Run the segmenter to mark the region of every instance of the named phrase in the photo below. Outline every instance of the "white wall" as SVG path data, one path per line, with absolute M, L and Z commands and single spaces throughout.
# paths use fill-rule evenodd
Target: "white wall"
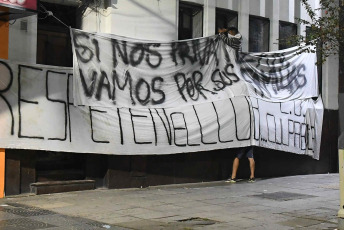
M 8 59 L 10 60 L 29 63 L 36 63 L 37 43 L 37 15 L 31 16 L 11 21 L 10 20 L 9 35 L 9 52 Z M 21 24 L 23 21 L 22 27 L 25 23 L 25 20 L 27 24 L 26 30 L 22 30 L 26 28 L 21 28 Z
M 82 28 L 87 31 L 93 31 L 116 34 L 118 35 L 143 39 L 166 41 L 174 40 L 178 39 L 177 27 L 178 19 L 178 0 L 111 0 L 111 6 L 101 14 L 91 13 L 83 19 Z

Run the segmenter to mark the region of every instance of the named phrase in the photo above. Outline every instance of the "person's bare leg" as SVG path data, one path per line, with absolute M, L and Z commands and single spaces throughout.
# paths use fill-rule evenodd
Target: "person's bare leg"
M 239 158 L 236 157 L 233 162 L 232 173 L 231 179 L 235 179 L 236 177 L 237 172 L 239 165 Z
M 250 166 L 250 170 L 251 174 L 250 173 L 250 178 L 254 178 L 255 176 L 254 177 L 255 167 L 255 163 L 254 158 L 248 158 Z

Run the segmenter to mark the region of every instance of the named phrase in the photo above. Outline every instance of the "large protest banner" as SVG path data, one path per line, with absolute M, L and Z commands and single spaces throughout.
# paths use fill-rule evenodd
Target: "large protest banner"
M 314 57 L 305 55 L 301 61 L 294 54 L 284 59 L 292 60 L 289 64 L 265 72 L 263 65 L 270 65 L 271 57 L 258 57 L 260 75 L 256 75 L 251 70 L 254 66 L 254 57 L 245 56 L 246 66 L 237 62 L 233 51 L 214 37 L 162 45 L 157 43 L 141 44 L 129 39 L 114 42 L 112 37 L 103 37 L 110 46 L 102 46 L 103 42 L 98 35 L 75 31 L 79 35 L 73 38 L 76 56 L 74 69 L 39 65 L 30 65 L 0 60 L 0 148 L 33 149 L 82 153 L 117 154 L 131 155 L 142 154 L 165 154 L 202 151 L 255 145 L 319 158 L 323 110 L 321 99 L 314 101 L 311 96 L 317 95 L 317 85 L 316 76 L 307 73 L 314 66 L 306 62 Z M 282 76 L 282 80 L 272 80 L 258 81 L 260 76 L 270 76 L 274 79 Z M 172 47 L 185 47 L 177 49 L 174 63 Z M 172 56 L 160 59 L 160 51 Z M 197 55 L 193 56 L 184 50 L 195 50 Z M 201 47 L 198 52 L 191 44 Z M 156 47 L 165 47 L 157 52 Z M 107 55 L 103 56 L 105 48 Z M 270 87 L 275 88 L 270 93 Z
M 271 53 L 265 53 L 245 54 L 243 59 L 237 60 L 234 50 L 228 46 L 217 36 L 165 43 L 152 42 L 130 39 L 117 36 L 106 36 L 73 29 L 71 33 L 74 47 L 74 96 L 76 105 L 83 105 L 109 107 L 117 106 L 142 108 L 143 107 L 172 107 L 221 100 L 225 98 L 239 96 L 251 96 L 273 102 L 281 102 L 299 99 L 304 99 L 318 96 L 317 70 L 315 65 L 316 59 L 316 53 L 306 53 L 298 54 L 298 47 Z

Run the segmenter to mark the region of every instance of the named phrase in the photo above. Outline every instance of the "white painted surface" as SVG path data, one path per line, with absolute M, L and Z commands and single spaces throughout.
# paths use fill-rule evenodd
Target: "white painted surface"
M 215 1 L 211 0 L 205 0 L 204 11 L 204 19 L 203 24 L 204 29 L 203 32 L 204 36 L 210 36 L 215 34 L 215 19 L 216 15 L 215 6 Z
M 242 51 L 244 52 L 248 52 L 249 44 L 248 46 L 249 30 L 249 9 L 250 1 L 248 0 L 241 0 L 239 3 L 238 23 L 238 28 L 243 38 L 242 41 Z
M 37 43 L 37 16 L 32 16 L 19 19 L 10 21 L 11 24 L 9 28 L 9 53 L 8 58 L 9 60 L 25 62 L 31 64 L 36 63 Z M 25 20 L 27 23 L 27 30 L 21 30 L 21 23 L 25 23 Z
M 338 92 L 339 94 L 338 87 L 338 81 L 339 65 L 338 56 L 330 56 L 323 66 L 322 93 L 323 100 L 324 106 L 325 109 L 338 110 Z
M 274 12 L 279 12 L 280 6 L 280 2 L 275 0 L 268 0 L 267 3 L 269 6 L 269 10 L 270 10 L 267 14 L 270 20 L 270 28 L 269 51 L 275 51 L 279 49 L 278 41 L 279 35 L 279 26 L 280 14 L 277 13 L 277 14 Z
M 128 37 L 132 37 L 142 39 L 166 41 L 177 40 L 178 36 L 177 30 L 178 20 L 177 10 L 178 0 L 112 0 L 112 8 L 108 8 L 103 14 L 90 13 L 88 17 L 84 17 L 82 29 L 92 32 L 96 31 L 104 33 L 109 33 Z

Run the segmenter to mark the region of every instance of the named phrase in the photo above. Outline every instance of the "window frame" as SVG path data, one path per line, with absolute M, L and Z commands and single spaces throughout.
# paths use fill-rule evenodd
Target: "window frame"
M 191 37 L 187 36 L 189 38 L 184 38 L 186 37 L 181 35 L 181 33 L 183 28 L 182 26 L 181 28 L 183 15 L 181 15 L 181 8 L 187 8 L 190 10 L 197 9 L 201 10 L 202 17 L 201 24 L 202 22 L 201 31 L 202 29 L 200 38 L 201 37 L 203 37 L 204 33 L 204 5 L 199 4 L 190 2 L 181 1 L 179 2 L 178 11 L 178 40 L 182 40 L 195 38 L 197 37 L 193 37 L 194 26 L 193 25 L 193 19 L 191 15 L 190 25 L 191 29 L 190 28 L 191 33 Z
M 269 18 L 253 15 L 249 15 L 249 36 L 248 41 L 249 45 L 248 43 L 249 52 L 269 52 L 270 50 L 270 37 L 271 27 L 270 29 L 271 23 Z M 250 37 L 251 39 L 250 33 L 251 25 L 250 27 L 251 21 L 251 20 L 255 19 L 256 19 L 267 22 L 268 24 L 268 40 L 267 42 L 268 46 L 267 44 L 268 49 L 265 51 L 251 51 L 250 46 Z
M 295 30 L 296 33 L 293 35 L 297 35 L 298 33 L 298 25 L 295 23 L 284 21 L 280 20 L 279 23 L 279 50 L 286 49 L 292 47 L 292 45 L 288 47 L 283 47 L 284 44 L 282 42 L 282 44 L 280 43 L 281 39 L 281 26 L 293 26 Z M 283 39 L 285 39 L 284 37 Z
M 219 29 L 218 23 L 219 25 L 218 20 L 218 15 L 225 15 L 227 13 L 237 18 L 236 19 L 235 25 L 231 25 L 229 26 L 234 26 L 238 28 L 238 21 L 239 17 L 238 16 L 238 12 L 236 11 L 224 8 L 222 8 L 216 7 L 215 12 L 215 34 L 218 33 L 218 27 Z

